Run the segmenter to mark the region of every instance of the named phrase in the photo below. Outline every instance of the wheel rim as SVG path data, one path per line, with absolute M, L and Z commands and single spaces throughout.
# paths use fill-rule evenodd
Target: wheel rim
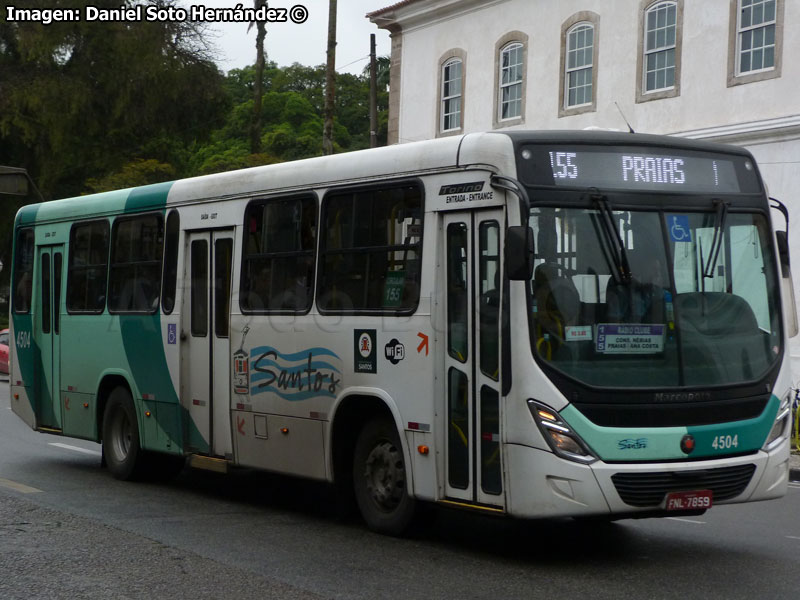
M 386 512 L 390 512 L 398 507 L 405 492 L 405 473 L 402 455 L 396 446 L 388 441 L 382 441 L 377 444 L 368 455 L 365 465 L 365 476 L 366 486 L 369 496 L 378 508 Z
M 131 423 L 126 414 L 123 410 L 118 410 L 112 422 L 111 433 L 111 447 L 116 459 L 121 462 L 127 458 L 132 445 L 133 433 Z

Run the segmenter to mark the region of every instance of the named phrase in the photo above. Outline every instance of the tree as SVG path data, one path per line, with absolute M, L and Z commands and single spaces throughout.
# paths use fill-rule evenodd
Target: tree
M 202 25 L 190 22 L 99 22 L 73 21 L 42 25 L 34 23 L 0 23 L 0 163 L 26 166 L 46 197 L 74 196 L 86 190 L 86 181 L 117 172 L 134 159 L 151 159 L 171 164 L 181 173 L 188 155 L 185 148 L 206 137 L 219 123 L 229 105 L 222 83 L 223 79 L 206 44 Z M 61 0 L 58 8 L 86 8 L 83 0 Z M 101 8 L 120 8 L 121 0 L 99 0 L 93 4 Z M 15 3 L 20 8 L 38 7 L 37 0 L 21 0 Z M 158 0 L 164 7 L 175 0 Z M 132 6 L 136 1 L 128 0 L 123 5 Z
M 263 79 L 265 64 L 264 42 L 266 34 L 266 23 L 263 21 L 257 21 L 249 25 L 248 31 L 254 24 L 257 32 L 256 39 L 256 53 L 255 74 L 254 95 L 253 120 L 251 128 L 250 145 L 250 153 L 255 154 L 260 153 L 261 139 L 261 128 L 262 122 L 261 113 L 261 109 L 263 93 Z M 254 6 L 256 10 L 266 6 L 267 0 L 254 0 Z
M 323 138 L 323 152 L 327 155 L 333 154 L 333 135 L 334 113 L 335 85 L 336 74 L 335 69 L 336 27 L 337 9 L 337 0 L 329 0 L 329 15 L 328 32 L 327 55 L 324 119 Z
M 382 90 L 387 90 L 389 86 L 390 78 L 391 60 L 389 56 L 380 56 L 376 58 L 377 86 Z M 369 77 L 369 72 L 370 66 L 368 65 L 363 69 L 362 73 L 365 77 Z

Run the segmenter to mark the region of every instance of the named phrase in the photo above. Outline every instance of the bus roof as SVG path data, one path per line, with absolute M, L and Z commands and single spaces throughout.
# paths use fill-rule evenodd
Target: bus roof
M 477 166 L 515 176 L 514 148 L 523 143 L 591 143 L 607 145 L 649 145 L 744 154 L 750 155 L 745 149 L 672 137 L 604 131 L 538 131 L 516 130 L 468 134 L 262 166 L 150 185 L 28 205 L 19 210 L 15 223 L 17 227 L 38 223 L 162 209 L 168 206 L 219 199 L 255 196 L 276 193 L 290 193 L 313 187 L 319 189 L 336 185 L 366 182 L 379 178 L 403 178 L 426 173 Z

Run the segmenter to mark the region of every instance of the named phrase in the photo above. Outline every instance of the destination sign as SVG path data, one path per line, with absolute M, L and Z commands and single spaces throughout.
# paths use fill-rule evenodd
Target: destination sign
M 678 193 L 704 193 L 724 194 L 759 192 L 759 185 L 752 163 L 744 157 L 698 152 L 677 152 L 639 147 L 595 147 L 591 146 L 549 147 L 531 145 L 522 149 L 519 163 L 522 179 L 527 183 L 538 185 L 607 189 L 626 189 L 646 191 L 672 191 Z

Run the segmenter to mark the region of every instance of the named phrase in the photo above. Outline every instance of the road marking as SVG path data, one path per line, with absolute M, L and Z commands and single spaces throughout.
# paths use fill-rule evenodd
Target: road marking
M 706 522 L 705 521 L 701 521 L 682 518 L 674 517 L 667 517 L 668 520 L 678 521 L 683 522 L 697 524 L 706 524 Z
M 785 536 L 787 539 L 800 540 L 800 536 Z
M 25 494 L 32 493 L 39 493 L 44 491 L 42 490 L 9 480 L 8 479 L 0 478 L 0 486 L 8 488 Z
M 73 451 L 94 456 L 101 456 L 101 451 L 92 450 L 74 446 L 61 443 L 49 443 L 49 445 L 56 447 Z

